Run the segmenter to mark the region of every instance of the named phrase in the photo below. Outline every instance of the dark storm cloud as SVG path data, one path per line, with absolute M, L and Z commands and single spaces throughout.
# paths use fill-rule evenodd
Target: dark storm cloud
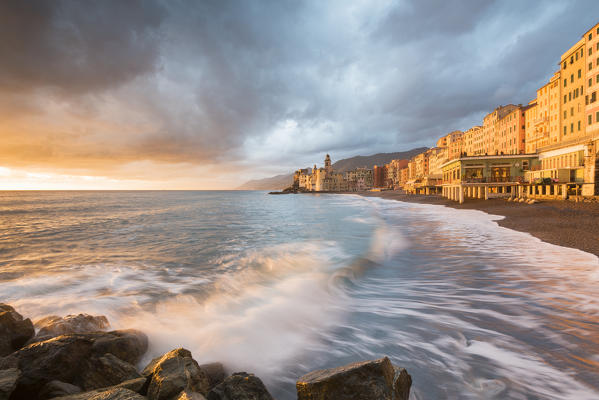
M 70 1 L 8 0 L 0 2 L 0 54 L 2 58 L 0 65 L 0 84 L 5 91 L 14 88 L 27 89 L 47 86 L 78 93 L 113 87 L 154 69 L 158 55 L 158 39 L 156 31 L 164 17 L 163 8 L 149 1 Z
M 0 3 L 0 118 L 20 112 L 36 118 L 10 122 L 17 128 L 3 132 L 4 140 L 0 147 L 5 163 L 9 153 L 35 164 L 35 149 L 44 148 L 44 162 L 66 159 L 118 163 L 145 160 L 165 162 L 271 164 L 284 169 L 304 164 L 322 152 L 332 152 L 336 157 L 398 150 L 433 144 L 439 135 L 481 123 L 483 115 L 502 103 L 527 103 L 557 67 L 560 55 L 596 22 L 599 8 L 597 1 L 421 1 L 373 2 L 215 1 L 94 1 L 8 1 Z M 39 128 L 50 121 L 48 129 Z M 30 130 L 27 123 L 38 125 Z

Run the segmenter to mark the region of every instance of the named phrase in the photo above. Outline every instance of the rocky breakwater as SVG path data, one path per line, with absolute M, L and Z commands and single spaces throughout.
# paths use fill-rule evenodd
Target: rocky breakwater
M 244 372 L 228 374 L 221 363 L 199 365 L 188 350 L 181 348 L 175 349 L 154 359 L 141 370 L 137 365 L 148 348 L 148 339 L 144 333 L 134 330 L 108 330 L 109 324 L 105 317 L 80 314 L 63 317 L 53 316 L 32 323 L 29 319 L 25 319 L 10 306 L 0 303 L 0 400 L 43 400 L 50 399 L 73 400 L 273 400 L 262 381 L 252 374 Z M 405 369 L 394 367 L 387 357 L 377 360 L 357 363 L 337 368 L 312 372 L 300 378 L 297 383 L 298 400 L 367 399 L 408 400 L 411 380 Z

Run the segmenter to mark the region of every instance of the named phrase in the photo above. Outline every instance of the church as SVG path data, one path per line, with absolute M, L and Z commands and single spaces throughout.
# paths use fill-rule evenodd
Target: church
M 324 162 L 324 168 L 317 168 L 316 164 L 310 173 L 307 169 L 301 169 L 295 172 L 294 177 L 294 184 L 301 190 L 318 192 L 339 191 L 348 191 L 348 183 L 343 174 L 334 172 L 331 161 L 330 155 L 327 153 Z

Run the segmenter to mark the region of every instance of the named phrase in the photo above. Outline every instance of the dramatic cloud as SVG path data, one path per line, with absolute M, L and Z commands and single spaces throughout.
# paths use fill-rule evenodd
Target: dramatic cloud
M 0 4 L 0 167 L 50 171 L 63 176 L 82 175 L 149 182 L 177 182 L 180 187 L 235 187 L 239 180 L 282 172 L 320 160 L 325 151 L 337 158 L 383 151 L 398 151 L 433 143 L 440 134 L 481 123 L 483 115 L 502 103 L 527 103 L 558 66 L 559 56 L 596 22 L 599 8 L 597 1 L 474 1 L 446 2 L 429 0 L 368 2 L 222 1 L 30 1 L 8 0 Z

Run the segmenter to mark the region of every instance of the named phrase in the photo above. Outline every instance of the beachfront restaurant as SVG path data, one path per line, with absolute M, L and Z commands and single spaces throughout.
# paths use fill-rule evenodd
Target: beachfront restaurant
M 476 156 L 467 156 L 452 160 L 442 165 L 443 178 L 442 191 L 443 196 L 456 201 L 463 202 L 465 197 L 487 199 L 493 197 L 510 197 L 521 196 L 526 171 L 537 168 L 539 164 L 538 155 L 534 154 L 527 154 L 515 155 Z

